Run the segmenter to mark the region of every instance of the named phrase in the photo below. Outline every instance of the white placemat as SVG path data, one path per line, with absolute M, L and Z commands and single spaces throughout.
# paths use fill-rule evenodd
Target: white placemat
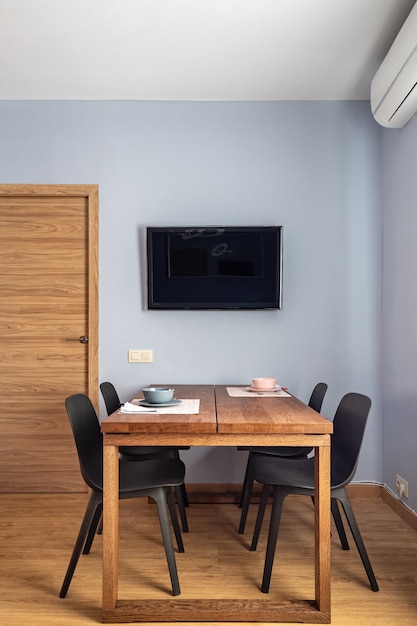
M 131 401 L 133 402 L 128 402 L 123 405 L 119 411 L 121 413 L 139 414 L 143 413 L 176 414 L 199 414 L 200 399 L 181 399 L 181 403 L 171 406 L 158 408 L 152 407 L 147 407 L 140 405 L 138 398 Z
M 264 397 L 291 397 L 291 395 L 281 388 L 279 391 L 262 392 L 264 391 L 257 392 L 248 390 L 247 386 L 243 387 L 227 387 L 227 391 L 229 396 L 234 397 L 257 397 L 255 398 Z

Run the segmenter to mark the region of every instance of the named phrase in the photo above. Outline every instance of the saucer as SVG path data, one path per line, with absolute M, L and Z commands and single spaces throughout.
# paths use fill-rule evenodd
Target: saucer
M 280 385 L 276 385 L 275 387 L 268 389 L 259 389 L 252 386 L 246 387 L 246 390 L 258 393 L 264 393 L 277 392 L 282 390 L 282 388 Z
M 164 403 L 153 403 L 147 402 L 144 400 L 139 400 L 139 404 L 146 407 L 158 408 L 159 407 L 168 407 L 177 405 L 181 403 L 181 399 L 172 399 L 171 401 Z

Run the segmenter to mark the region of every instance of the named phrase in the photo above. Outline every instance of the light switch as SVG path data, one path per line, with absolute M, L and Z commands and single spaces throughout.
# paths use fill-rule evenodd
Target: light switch
M 138 349 L 134 350 L 128 350 L 128 362 L 135 363 L 149 363 L 153 362 L 153 350 L 149 349 Z

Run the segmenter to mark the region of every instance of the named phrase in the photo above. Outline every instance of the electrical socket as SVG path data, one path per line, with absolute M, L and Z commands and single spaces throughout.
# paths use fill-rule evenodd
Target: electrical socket
M 396 475 L 396 491 L 399 493 L 400 497 L 404 496 L 402 497 L 408 498 L 408 482 L 403 478 L 399 475 Z

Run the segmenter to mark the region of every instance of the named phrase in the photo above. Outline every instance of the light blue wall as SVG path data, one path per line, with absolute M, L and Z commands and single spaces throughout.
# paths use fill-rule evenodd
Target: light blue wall
M 307 400 L 315 383 L 322 380 L 330 384 L 322 413 L 331 418 L 343 393 L 354 390 L 371 395 L 373 406 L 357 476 L 358 480 L 381 480 L 381 264 L 380 129 L 372 119 L 367 102 L 198 103 L 147 102 L 0 102 L 0 183 L 98 183 L 100 188 L 100 378 L 113 380 L 126 400 L 140 387 L 149 382 L 194 383 L 249 383 L 253 376 L 272 375 L 302 399 Z M 144 272 L 141 232 L 146 225 L 188 225 L 192 224 L 284 225 L 284 299 L 282 312 L 145 311 L 142 297 Z M 245 454 L 235 451 L 195 449 L 185 455 L 188 482 L 240 482 L 245 464 Z M 128 364 L 128 348 L 153 348 L 154 364 Z
M 417 437 L 417 115 L 404 129 L 383 131 L 383 304 L 383 477 L 383 482 L 395 490 L 395 477 L 398 473 L 409 482 L 409 499 L 405 501 L 413 510 L 417 510 L 417 456 L 415 448 Z

